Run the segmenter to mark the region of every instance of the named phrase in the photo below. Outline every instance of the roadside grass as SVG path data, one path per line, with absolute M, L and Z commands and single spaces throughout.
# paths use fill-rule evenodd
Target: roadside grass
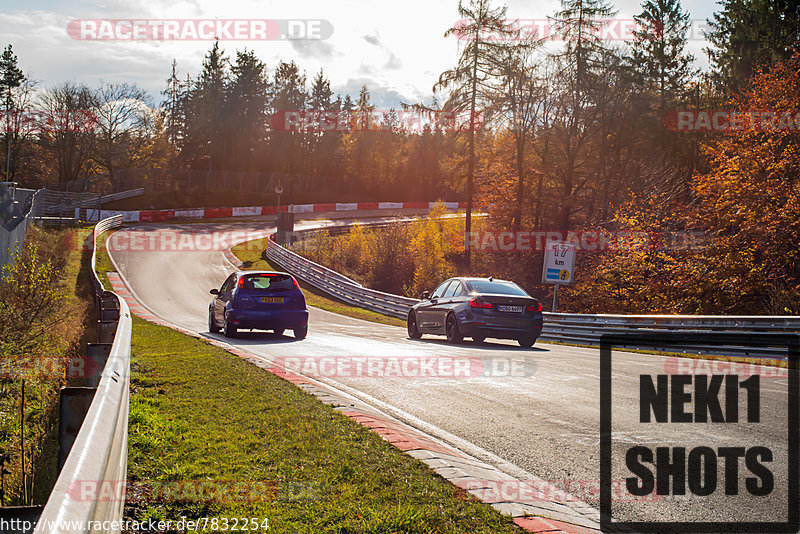
M 428 467 L 390 445 L 375 434 L 289 382 L 205 342 L 134 317 L 132 348 L 133 355 L 129 428 L 128 497 L 125 516 L 137 520 L 211 517 L 268 519 L 270 532 L 305 533 L 491 533 L 522 532 L 511 520 L 433 473 Z M 256 500 L 197 502 L 181 499 L 179 492 L 165 502 L 153 502 L 151 494 L 136 489 L 168 481 L 211 481 L 231 483 L 261 483 L 272 490 L 256 493 Z
M 115 268 L 111 262 L 105 246 L 105 244 L 110 235 L 112 235 L 113 231 L 107 231 L 99 235 L 97 241 L 96 266 L 96 270 L 99 279 L 105 289 L 110 290 L 111 286 L 108 280 L 106 273 L 115 271 Z M 90 229 L 87 239 L 92 239 L 92 233 Z M 91 259 L 91 250 L 89 253 Z
M 361 308 L 356 307 L 334 298 L 306 283 L 298 280 L 303 291 L 308 305 L 343 315 L 351 317 L 388 325 L 406 327 L 406 321 Z M 266 238 L 239 243 L 230 250 L 244 264 L 242 269 L 251 270 L 266 270 L 285 271 L 281 267 L 267 259 L 262 258 L 261 254 L 266 247 Z

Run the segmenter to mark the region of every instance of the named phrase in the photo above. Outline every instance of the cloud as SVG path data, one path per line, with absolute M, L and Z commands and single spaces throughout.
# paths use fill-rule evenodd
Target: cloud
M 290 42 L 294 51 L 298 53 L 301 58 L 311 58 L 319 60 L 329 60 L 334 58 L 337 54 L 332 44 L 323 41 L 315 40 L 291 40 Z
M 406 95 L 402 94 L 385 84 L 379 84 L 376 80 L 367 78 L 360 77 L 358 78 L 349 78 L 345 84 L 332 87 L 333 91 L 338 94 L 345 95 L 350 95 L 352 100 L 356 101 L 361 90 L 362 86 L 366 86 L 370 94 L 370 102 L 378 109 L 383 110 L 387 110 L 391 108 L 401 109 L 401 102 L 409 102 L 410 98 Z
M 399 70 L 402 66 L 402 61 L 393 53 L 389 51 L 389 58 L 383 67 L 388 70 Z
M 362 37 L 362 38 L 369 43 L 375 46 L 382 47 L 381 43 L 378 37 L 376 36 L 366 35 Z

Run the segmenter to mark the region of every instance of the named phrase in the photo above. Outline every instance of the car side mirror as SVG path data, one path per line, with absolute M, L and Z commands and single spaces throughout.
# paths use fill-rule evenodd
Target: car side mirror
M 430 294 L 429 291 L 423 291 L 420 295 L 420 299 L 429 299 Z
M 210 294 L 214 295 L 218 295 L 219 293 L 218 289 L 215 288 L 210 290 Z

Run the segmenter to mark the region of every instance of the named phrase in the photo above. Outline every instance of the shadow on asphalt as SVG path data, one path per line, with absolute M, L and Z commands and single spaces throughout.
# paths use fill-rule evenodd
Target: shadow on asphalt
M 205 336 L 222 341 L 238 345 L 252 345 L 275 344 L 291 343 L 303 341 L 289 335 L 279 335 L 271 332 L 259 331 L 239 331 L 234 338 L 228 338 L 221 334 L 213 334 L 209 332 L 202 333 Z
M 480 343 L 470 340 L 466 340 L 457 344 L 452 344 L 446 341 L 446 339 L 426 338 L 415 340 L 408 338 L 407 339 L 414 342 L 432 344 L 446 346 L 456 348 L 472 348 L 482 350 L 503 350 L 514 351 L 537 352 L 549 352 L 550 349 L 535 346 L 530 348 L 523 348 L 519 346 L 515 346 L 501 343 L 486 341 Z

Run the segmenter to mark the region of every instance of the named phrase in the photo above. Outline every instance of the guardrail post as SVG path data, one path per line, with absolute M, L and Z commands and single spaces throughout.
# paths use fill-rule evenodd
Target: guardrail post
M 111 343 L 90 343 L 88 346 L 87 355 L 78 357 L 71 358 L 67 372 L 67 379 L 72 386 L 77 387 L 97 387 L 98 385 L 110 353 L 112 345 Z
M 58 435 L 58 458 L 57 467 L 59 474 L 63 466 L 81 427 L 86 414 L 90 407 L 97 388 L 87 387 L 67 387 L 61 389 L 60 394 L 59 428 Z
M 99 312 L 99 319 L 105 321 L 116 321 L 119 317 L 119 304 L 116 297 L 103 297 L 101 296 L 99 301 L 100 303 Z
M 112 343 L 114 339 L 117 326 L 118 322 L 117 320 L 98 320 L 98 343 Z

